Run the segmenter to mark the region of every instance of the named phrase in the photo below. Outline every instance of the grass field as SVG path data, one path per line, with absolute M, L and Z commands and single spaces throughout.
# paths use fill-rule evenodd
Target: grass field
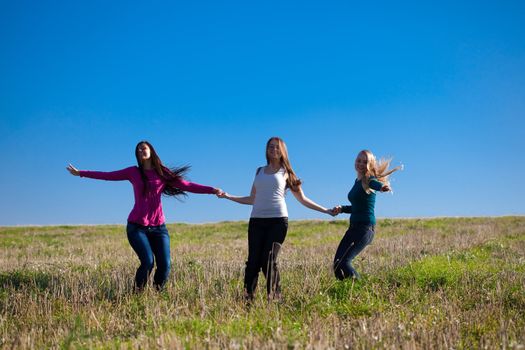
M 139 262 L 127 241 L 124 226 L 2 227 L 0 234 L 0 348 L 10 348 L 312 348 L 359 349 L 382 348 L 525 349 L 525 217 L 504 217 L 500 218 L 379 219 L 374 242 L 354 261 L 363 278 L 358 281 L 336 281 L 331 270 L 331 263 L 338 243 L 347 228 L 347 221 L 292 221 L 280 258 L 284 299 L 279 303 L 267 303 L 262 275 L 255 304 L 248 309 L 242 301 L 242 278 L 247 249 L 247 222 L 233 222 L 199 225 L 176 224 L 168 226 L 171 236 L 173 267 L 166 289 L 159 293 L 149 289 L 139 295 L 132 292 L 133 277 Z

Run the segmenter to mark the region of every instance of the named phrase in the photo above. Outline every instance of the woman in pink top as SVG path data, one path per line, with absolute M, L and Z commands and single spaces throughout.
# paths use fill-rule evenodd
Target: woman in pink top
M 157 266 L 154 276 L 154 285 L 157 289 L 161 289 L 167 280 L 170 269 L 170 237 L 165 225 L 165 219 L 162 208 L 161 198 L 162 194 L 170 196 L 186 195 L 185 192 L 215 194 L 223 194 L 220 189 L 188 182 L 182 179 L 190 167 L 168 168 L 163 164 L 152 145 L 146 141 L 141 141 L 136 145 L 135 152 L 138 165 L 112 172 L 80 171 L 70 164 L 67 169 L 72 175 L 89 178 L 113 181 L 130 181 L 133 187 L 135 202 L 134 206 L 128 217 L 127 232 L 128 241 L 140 259 L 140 264 L 135 277 L 135 285 L 138 290 L 142 290 L 146 286 L 149 275 L 156 261 Z

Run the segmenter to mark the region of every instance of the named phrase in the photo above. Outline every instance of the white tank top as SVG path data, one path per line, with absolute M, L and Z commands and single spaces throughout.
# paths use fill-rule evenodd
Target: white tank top
M 265 218 L 288 217 L 288 213 L 285 198 L 286 185 L 285 174 L 285 169 L 282 168 L 274 174 L 265 174 L 265 167 L 261 167 L 255 177 L 253 184 L 255 188 L 256 192 L 251 214 L 251 218 Z

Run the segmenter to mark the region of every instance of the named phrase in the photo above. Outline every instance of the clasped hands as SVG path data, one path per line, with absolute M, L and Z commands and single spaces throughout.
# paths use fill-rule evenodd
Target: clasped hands
M 336 215 L 340 214 L 342 209 L 340 205 L 339 205 L 330 209 L 326 209 L 325 213 L 335 217 Z M 226 198 L 228 199 L 230 195 L 226 192 L 219 188 L 216 188 L 214 194 L 219 198 Z
M 214 190 L 214 194 L 219 198 L 225 198 L 226 194 L 227 193 L 223 191 L 223 190 L 219 188 L 215 188 Z
M 339 205 L 327 210 L 327 214 L 331 215 L 332 216 L 336 216 L 341 213 L 342 207 Z

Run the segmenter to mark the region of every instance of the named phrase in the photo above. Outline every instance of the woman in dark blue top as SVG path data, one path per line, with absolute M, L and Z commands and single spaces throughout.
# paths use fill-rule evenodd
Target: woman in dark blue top
M 374 212 L 376 191 L 383 192 L 387 192 L 391 190 L 388 180 L 389 175 L 395 171 L 400 169 L 400 166 L 388 171 L 390 160 L 376 162 L 375 156 L 369 150 L 362 150 L 358 155 L 355 161 L 355 167 L 357 174 L 357 178 L 352 188 L 348 194 L 348 199 L 352 205 L 350 206 L 336 206 L 333 210 L 334 213 L 350 213 L 350 226 L 346 232 L 337 249 L 334 260 L 334 271 L 336 278 L 341 280 L 350 277 L 359 279 L 359 275 L 350 262 L 372 241 L 374 236 L 376 219 Z

